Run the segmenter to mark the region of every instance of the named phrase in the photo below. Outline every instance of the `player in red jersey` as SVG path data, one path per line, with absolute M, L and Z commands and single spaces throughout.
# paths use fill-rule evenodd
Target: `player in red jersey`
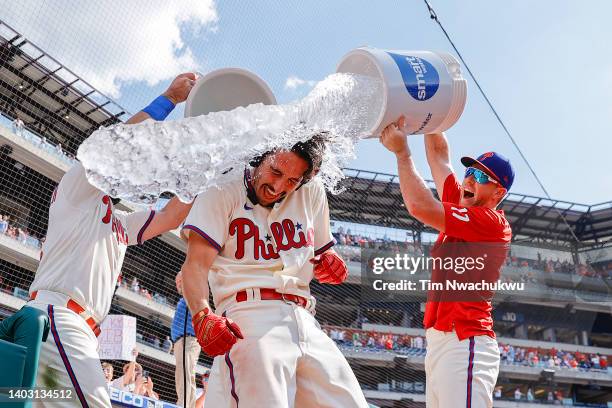
M 435 268 L 432 272 L 432 282 L 444 282 L 451 279 L 495 281 L 498 277 L 505 253 L 511 238 L 511 228 L 502 210 L 496 209 L 506 195 L 513 182 L 514 172 L 509 160 L 494 152 L 484 153 L 476 159 L 464 157 L 460 160 L 467 167 L 463 181 L 459 181 L 452 168 L 447 140 L 443 134 L 425 134 L 426 154 L 440 200 L 436 199 L 416 169 L 412 159 L 404 130 L 405 118 L 401 118 L 383 130 L 381 141 L 386 148 L 396 155 L 401 192 L 407 209 L 413 217 L 440 232 L 432 251 L 433 256 L 452 253 L 455 257 L 464 255 L 463 250 L 470 251 L 488 245 L 495 245 L 504 249 L 488 259 L 487 276 L 454 270 Z M 427 342 L 427 353 L 425 361 L 426 379 L 426 399 L 428 408 L 437 407 L 492 407 L 492 396 L 499 369 L 499 351 L 493 329 L 491 293 L 481 297 L 446 292 L 432 294 L 430 290 L 424 318 Z M 482 295 L 482 291 L 470 294 Z

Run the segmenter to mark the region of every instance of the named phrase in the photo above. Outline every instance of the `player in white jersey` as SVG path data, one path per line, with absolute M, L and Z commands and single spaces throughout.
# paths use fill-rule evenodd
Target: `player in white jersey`
M 195 334 L 204 351 L 214 358 L 205 405 L 217 408 L 244 407 L 340 407 L 347 408 L 368 406 L 355 376 L 343 355 L 332 340 L 323 332 L 314 317 L 315 299 L 310 295 L 309 284 L 313 277 L 323 283 L 340 284 L 347 278 L 347 266 L 331 248 L 334 243 L 330 230 L 329 211 L 325 190 L 319 180 L 311 180 L 318 170 L 325 148 L 324 135 L 317 135 L 306 142 L 297 144 L 290 150 L 272 151 L 254 160 L 252 169 L 245 170 L 244 178 L 218 189 L 210 189 L 197 197 L 181 231 L 188 242 L 187 257 L 182 269 L 184 295 L 192 312 Z M 210 285 L 216 309 L 213 314 L 208 303 Z
M 97 337 L 100 324 L 109 311 L 114 291 L 128 245 L 139 244 L 162 233 L 179 227 L 192 205 L 181 203 L 175 196 L 160 212 L 150 210 L 128 213 L 114 209 L 115 200 L 88 183 L 82 164 L 76 163 L 63 177 L 53 194 L 50 207 L 48 228 L 39 266 L 30 289 L 30 305 L 49 313 L 51 332 L 41 349 L 37 385 L 48 386 L 55 381 L 58 386 L 74 388 L 75 401 L 46 402 L 42 405 L 63 406 L 103 407 L 111 405 L 99 358 Z M 188 73 L 177 76 L 165 93 L 127 122 L 134 124 L 150 118 L 162 121 L 176 104 L 185 101 L 195 81 L 195 74 Z

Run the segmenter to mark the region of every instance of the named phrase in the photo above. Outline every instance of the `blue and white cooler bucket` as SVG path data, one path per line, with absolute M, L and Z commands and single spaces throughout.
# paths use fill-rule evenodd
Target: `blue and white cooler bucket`
M 450 54 L 441 52 L 384 50 L 367 47 L 363 47 L 351 51 L 345 55 L 338 65 L 337 72 L 352 73 L 379 78 L 383 83 L 383 102 L 376 122 L 371 131 L 371 137 L 379 137 L 383 129 L 402 115 L 406 116 L 409 134 L 420 134 L 441 132 L 447 130 L 457 122 L 464 109 L 467 96 L 467 82 L 462 76 L 459 62 Z

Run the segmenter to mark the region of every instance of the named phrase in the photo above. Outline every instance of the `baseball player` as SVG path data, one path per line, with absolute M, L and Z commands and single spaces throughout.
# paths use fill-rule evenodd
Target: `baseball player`
M 206 353 L 214 357 L 205 405 L 217 408 L 230 407 L 335 407 L 368 407 L 364 395 L 347 361 L 331 339 L 323 332 L 313 315 L 315 300 L 310 294 L 309 283 L 314 276 L 320 283 L 341 284 L 348 275 L 346 264 L 333 250 L 334 241 L 330 233 L 329 211 L 324 186 L 313 177 L 320 166 L 325 148 L 324 135 L 320 134 L 307 141 L 298 143 L 288 150 L 271 151 L 251 161 L 252 168 L 245 170 L 243 178 L 220 189 L 211 189 L 197 197 L 181 231 L 188 241 L 187 257 L 182 269 L 184 296 L 192 313 L 196 338 Z M 216 308 L 214 312 L 208 302 L 209 283 Z
M 47 312 L 50 320 L 51 334 L 41 348 L 37 386 L 48 386 L 48 379 L 54 377 L 58 386 L 74 388 L 76 404 L 85 407 L 110 407 L 111 403 L 100 366 L 97 337 L 100 331 L 99 327 L 109 311 L 116 284 L 128 245 L 138 244 L 179 226 L 192 205 L 182 203 L 175 197 L 159 212 L 148 210 L 131 213 L 115 210 L 114 205 L 117 201 L 89 184 L 83 166 L 77 163 L 65 174 L 52 195 L 47 234 L 37 272 L 29 291 L 31 299 L 29 305 Z M 126 123 L 137 123 L 147 119 L 163 120 L 175 106 L 186 99 L 195 81 L 195 74 L 187 73 L 176 77 L 166 92 Z M 74 401 L 48 401 L 40 404 L 52 406 L 74 406 Z
M 414 166 L 404 130 L 405 120 L 402 116 L 397 122 L 390 125 L 382 132 L 381 141 L 385 147 L 396 155 L 401 189 L 406 207 L 412 216 L 440 232 L 432 251 L 433 256 L 471 243 L 472 246 L 494 245 L 504 249 L 503 253 L 496 252 L 487 262 L 492 276 L 488 276 L 489 280 L 497 280 L 511 237 L 511 230 L 502 210 L 496 209 L 507 193 L 513 182 L 514 172 L 509 161 L 498 153 L 488 152 L 476 158 L 464 157 L 460 160 L 467 167 L 463 181 L 459 181 L 451 166 L 448 144 L 444 134 L 430 134 L 425 136 L 426 154 L 441 202 L 435 198 Z M 426 399 L 428 408 L 443 407 L 492 407 L 492 397 L 499 370 L 499 350 L 493 329 L 491 298 L 463 299 L 447 301 L 435 301 L 440 298 L 429 296 L 423 321 L 426 329 L 427 351 L 425 362 L 426 378 Z M 432 281 L 442 282 L 460 276 L 459 272 L 433 268 Z M 470 277 L 470 270 L 461 275 Z

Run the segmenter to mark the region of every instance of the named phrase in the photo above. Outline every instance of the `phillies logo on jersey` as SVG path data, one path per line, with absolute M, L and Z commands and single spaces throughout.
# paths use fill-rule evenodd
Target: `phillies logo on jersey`
M 271 237 L 268 233 L 264 238 L 265 242 L 260 235 L 259 227 L 251 220 L 246 218 L 237 218 L 232 221 L 229 227 L 229 234 L 237 237 L 237 246 L 235 254 L 236 259 L 242 259 L 245 255 L 245 246 L 252 242 L 254 259 L 258 260 L 262 258 L 266 260 L 279 258 L 279 252 L 310 246 L 314 246 L 314 228 L 308 228 L 307 231 L 302 230 L 302 225 L 289 219 L 285 219 L 280 222 L 275 222 L 270 225 Z
M 109 196 L 105 195 L 102 199 L 102 202 L 107 206 L 105 215 L 102 219 L 103 224 L 108 224 L 112 222 L 112 230 L 115 234 L 119 243 L 127 245 L 128 243 L 128 236 L 120 220 L 115 217 L 112 212 L 112 202 Z

